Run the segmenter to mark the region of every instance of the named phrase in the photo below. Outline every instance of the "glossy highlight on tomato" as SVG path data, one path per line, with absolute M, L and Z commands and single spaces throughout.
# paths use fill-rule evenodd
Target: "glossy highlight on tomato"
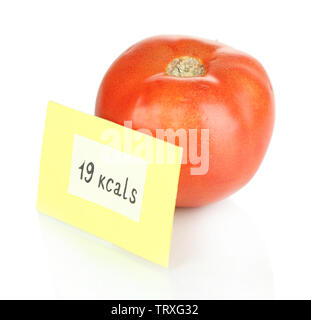
M 218 42 L 181 36 L 157 36 L 142 41 L 132 46 L 116 59 L 105 75 L 99 89 L 96 104 L 96 115 L 122 125 L 131 119 L 133 129 L 149 128 L 155 137 L 157 129 L 209 129 L 209 167 L 206 173 L 198 175 L 191 174 L 192 163 L 182 164 L 176 205 L 186 207 L 205 205 L 224 198 L 244 186 L 254 175 L 261 163 L 265 154 L 272 134 L 274 122 L 274 100 L 273 91 L 268 76 L 261 64 L 250 56 Z M 176 138 L 176 145 L 181 144 Z

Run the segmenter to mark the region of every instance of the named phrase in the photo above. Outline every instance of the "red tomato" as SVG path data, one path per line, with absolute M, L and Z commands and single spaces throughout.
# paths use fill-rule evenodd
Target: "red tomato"
M 189 129 L 198 129 L 198 149 L 202 144 L 207 143 L 209 151 L 208 159 L 200 159 L 209 162 L 208 171 L 201 174 L 192 174 L 190 169 L 199 165 L 188 163 L 182 164 L 177 199 L 177 206 L 190 207 L 204 205 L 222 199 L 239 189 L 250 180 L 258 168 L 264 156 L 272 134 L 274 119 L 274 102 L 273 91 L 268 76 L 260 63 L 248 55 L 216 42 L 195 38 L 172 36 L 160 36 L 144 40 L 134 45 L 127 50 L 111 65 L 100 86 L 96 104 L 96 115 L 122 125 L 127 121 L 132 120 L 133 129 L 149 128 L 156 137 L 156 129 L 187 129 L 189 139 Z M 209 129 L 208 141 L 201 141 L 200 129 Z M 189 161 L 190 155 L 186 145 L 186 157 Z M 179 138 L 174 143 L 181 145 Z

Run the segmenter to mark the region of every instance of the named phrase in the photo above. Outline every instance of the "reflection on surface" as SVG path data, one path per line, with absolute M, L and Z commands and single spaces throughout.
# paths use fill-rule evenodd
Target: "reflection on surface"
M 44 236 L 50 260 L 50 269 L 53 277 L 58 298 L 142 299 L 233 298 L 273 298 L 273 278 L 270 263 L 263 244 L 260 240 L 258 233 L 249 216 L 246 214 L 229 199 L 207 207 L 192 209 L 177 209 L 175 215 L 170 262 L 170 267 L 166 269 L 135 256 L 111 244 L 65 224 L 41 214 L 39 216 L 41 228 Z
M 228 298 L 236 299 L 251 298 L 273 298 L 273 276 L 272 271 L 265 247 L 259 236 L 258 232 L 250 217 L 245 213 L 229 199 L 205 208 L 194 209 L 177 209 L 171 250 L 171 283 L 180 298 Z

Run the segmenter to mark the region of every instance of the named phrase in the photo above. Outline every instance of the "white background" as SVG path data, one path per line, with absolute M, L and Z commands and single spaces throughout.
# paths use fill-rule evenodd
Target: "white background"
M 310 35 L 311 25 L 309 1 L 125 1 L 4 1 L 0 1 L 0 73 L 1 135 L 0 172 L 1 190 L 0 213 L 0 298 L 105 298 L 277 298 L 311 298 L 311 212 L 310 197 L 311 166 L 310 138 L 311 122 L 310 84 L 311 58 Z M 276 125 L 270 148 L 260 169 L 252 181 L 238 193 L 219 203 L 203 208 L 177 210 L 174 224 L 170 268 L 166 270 L 68 226 L 38 213 L 35 209 L 41 147 L 47 101 L 52 100 L 93 115 L 97 89 L 105 72 L 114 59 L 132 44 L 144 38 L 158 34 L 184 34 L 220 41 L 257 57 L 267 70 L 274 88 L 276 101 Z

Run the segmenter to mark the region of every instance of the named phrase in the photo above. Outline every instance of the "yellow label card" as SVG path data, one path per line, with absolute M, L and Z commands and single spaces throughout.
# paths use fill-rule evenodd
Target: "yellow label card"
M 39 211 L 111 242 L 139 256 L 164 266 L 168 266 L 172 227 L 182 154 L 182 148 L 145 134 L 100 118 L 77 111 L 49 101 L 47 113 L 40 168 L 40 175 L 37 206 Z

